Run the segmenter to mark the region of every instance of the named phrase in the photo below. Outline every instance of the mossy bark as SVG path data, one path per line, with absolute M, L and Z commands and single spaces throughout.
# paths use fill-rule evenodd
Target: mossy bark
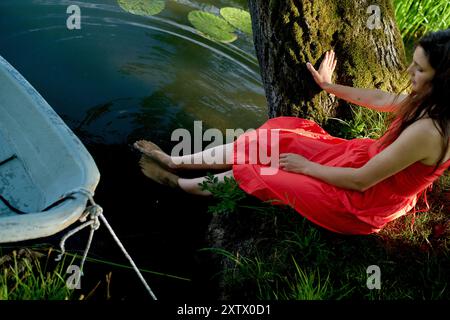
M 403 88 L 405 79 L 402 75 L 406 63 L 403 43 L 395 19 L 392 0 L 249 0 L 249 7 L 251 15 L 255 46 L 267 99 L 270 117 L 287 115 L 313 119 L 322 125 L 330 115 L 348 119 L 350 115 L 347 108 L 340 107 L 347 102 L 336 99 L 324 92 L 315 84 L 306 67 L 306 62 L 310 62 L 318 68 L 326 50 L 334 49 L 338 60 L 335 83 L 366 88 L 376 88 L 394 92 L 398 92 Z M 374 16 L 374 12 L 367 12 L 369 7 L 375 5 L 380 9 L 379 28 L 369 28 L 368 23 Z

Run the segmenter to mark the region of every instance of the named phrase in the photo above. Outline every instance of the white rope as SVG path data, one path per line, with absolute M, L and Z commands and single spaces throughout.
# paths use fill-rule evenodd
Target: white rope
M 149 293 L 154 300 L 158 300 L 157 299 L 136 265 L 106 219 L 103 214 L 103 209 L 95 203 L 92 192 L 84 188 L 80 188 L 67 193 L 62 197 L 66 197 L 78 193 L 85 195 L 89 200 L 91 206 L 87 207 L 85 211 L 79 220 L 84 223 L 70 231 L 62 238 L 60 244 L 61 252 L 55 260 L 60 261 L 65 252 L 65 243 L 68 238 L 88 226 L 91 226 L 88 242 L 82 258 L 80 269 L 81 270 L 80 277 L 82 273 L 84 264 L 93 239 L 94 232 L 99 228 L 100 224 L 99 218 L 101 219 L 124 254 L 131 264 L 134 270 Z M 88 216 L 90 217 L 90 221 L 85 222 Z

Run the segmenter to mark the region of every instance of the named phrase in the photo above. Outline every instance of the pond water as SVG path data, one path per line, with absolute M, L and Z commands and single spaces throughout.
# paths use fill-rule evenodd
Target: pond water
M 101 174 L 101 181 L 96 192 L 96 201 L 103 207 L 106 216 L 136 261 L 139 267 L 191 279 L 187 281 L 146 273 L 145 277 L 159 299 L 210 297 L 215 289 L 209 278 L 216 272 L 208 264 L 208 256 L 197 251 L 205 245 L 204 236 L 209 219 L 206 209 L 209 200 L 176 192 L 160 186 L 142 176 L 137 165 L 139 155 L 130 146 L 135 140 L 144 138 L 153 140 L 168 152 L 177 143 L 169 140 L 174 129 L 184 128 L 193 133 L 195 120 L 202 121 L 203 130 L 217 128 L 223 132 L 228 128 L 256 128 L 267 119 L 266 104 L 251 36 L 239 33 L 237 40 L 230 44 L 217 43 L 198 34 L 186 17 L 191 10 L 200 10 L 215 13 L 225 6 L 247 9 L 247 0 L 214 0 L 207 1 L 167 0 L 165 9 L 159 15 L 143 17 L 124 12 L 116 1 L 17 0 L 1 0 L 0 5 L 0 54 L 12 64 L 40 93 L 80 138 L 94 157 Z M 147 298 L 145 290 L 132 271 L 88 262 L 86 269 L 86 286 L 104 280 L 105 273 L 112 271 L 111 296 L 118 299 Z M 91 256 L 100 259 L 127 264 L 110 236 L 102 227 L 95 235 Z M 81 10 L 81 30 L 69 30 L 66 25 L 68 5 L 78 5 Z M 83 233 L 67 243 L 68 250 L 82 249 L 88 233 Z M 57 237 L 44 240 L 57 243 Z

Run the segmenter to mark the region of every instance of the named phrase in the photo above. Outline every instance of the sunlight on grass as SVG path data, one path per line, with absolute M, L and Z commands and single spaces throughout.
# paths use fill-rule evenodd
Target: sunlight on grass
M 26 249 L 12 252 L 12 255 L 6 255 L 1 257 L 0 270 L 0 300 L 67 300 L 72 298 L 73 291 L 66 286 L 65 273 L 67 264 L 64 260 L 52 270 L 47 269 L 49 254 L 43 267 L 41 260 L 43 254 Z
M 387 129 L 388 124 L 387 119 L 387 113 L 379 112 L 365 108 L 351 105 L 352 118 L 350 121 L 346 121 L 336 118 L 329 118 L 329 122 L 335 121 L 339 123 L 339 130 L 335 134 L 340 137 L 347 139 L 362 138 L 367 138 L 376 139 L 380 138 Z
M 450 19 L 450 2 L 446 0 L 394 0 L 396 20 L 405 43 L 414 42 L 426 33 L 430 31 L 435 31 L 448 28 Z

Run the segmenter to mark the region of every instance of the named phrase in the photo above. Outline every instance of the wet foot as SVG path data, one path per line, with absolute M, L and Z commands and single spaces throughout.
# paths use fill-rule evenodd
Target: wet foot
M 173 170 L 177 169 L 177 165 L 173 162 L 170 156 L 164 152 L 163 152 L 161 148 L 155 144 L 149 141 L 144 140 L 140 140 L 136 142 L 135 142 L 133 146 L 138 150 L 142 152 L 142 153 L 155 160 L 167 168 L 171 170 Z
M 158 183 L 164 185 L 168 186 L 172 188 L 179 188 L 178 180 L 179 178 L 178 176 L 170 172 L 164 168 L 158 163 L 147 155 L 142 155 L 141 160 L 140 158 L 139 164 L 144 175 Z

